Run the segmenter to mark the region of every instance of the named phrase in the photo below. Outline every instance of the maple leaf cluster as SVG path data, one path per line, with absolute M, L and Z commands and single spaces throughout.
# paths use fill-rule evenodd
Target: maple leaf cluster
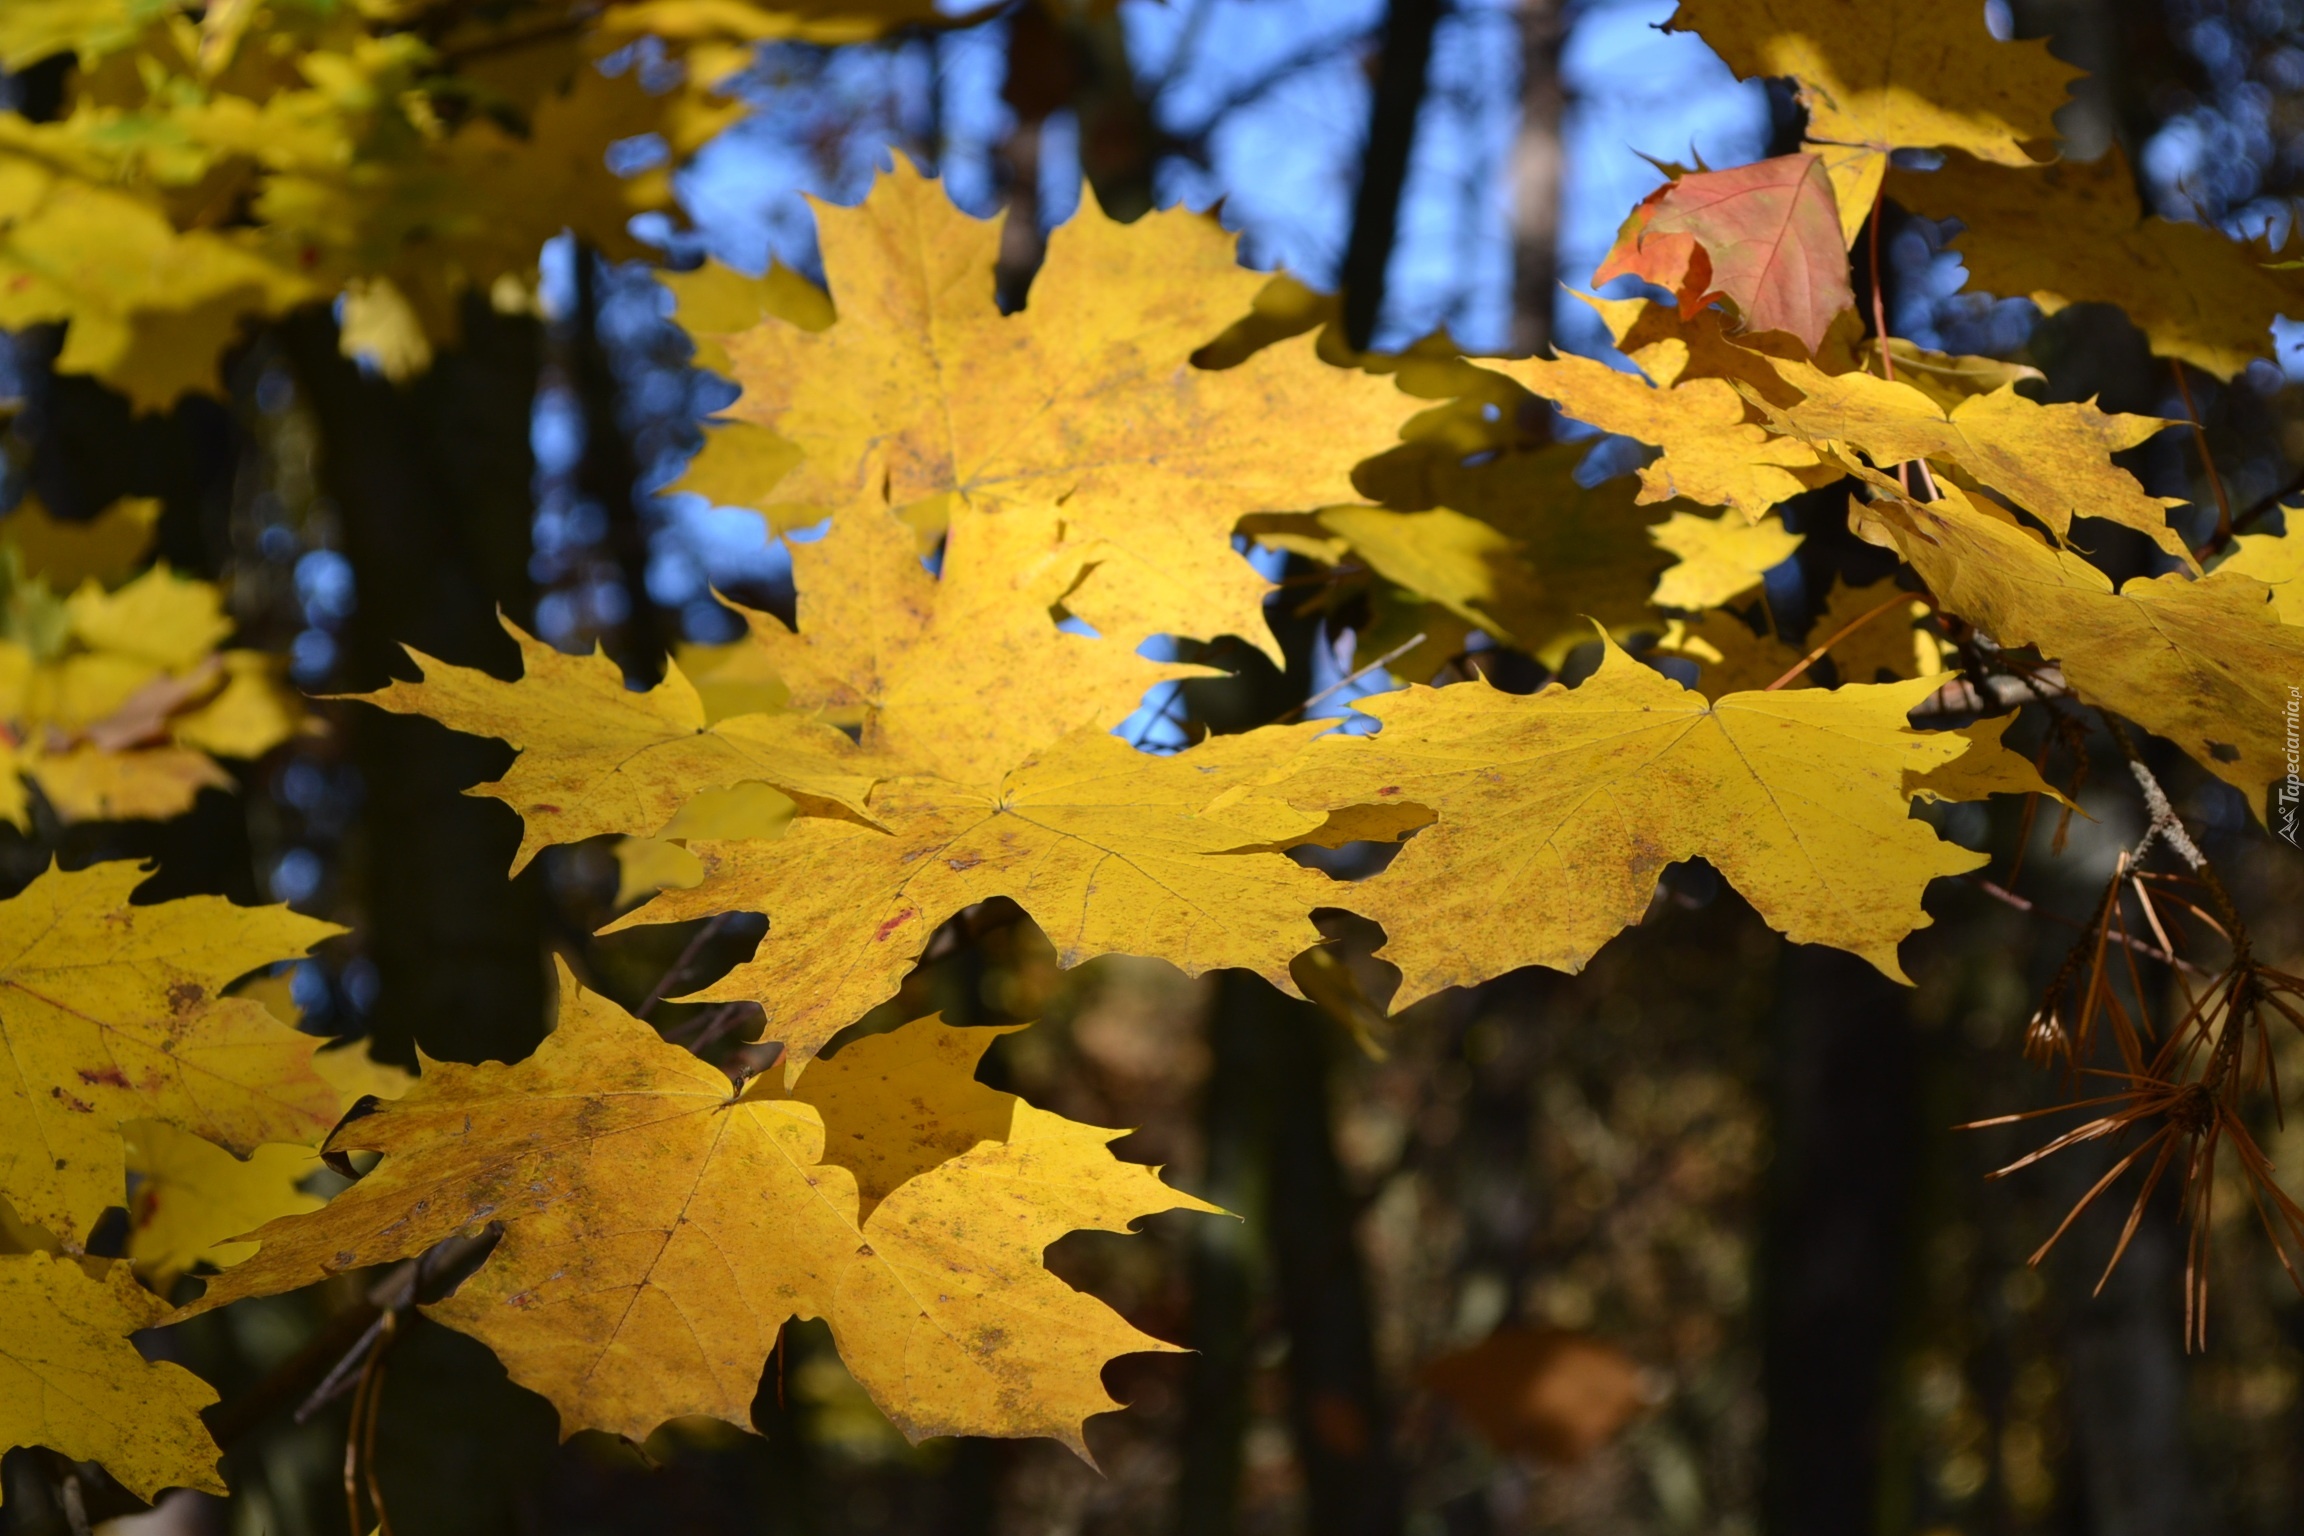
M 634 214 L 670 207 L 672 172 L 744 109 L 718 90 L 765 39 L 845 43 L 936 16 L 925 0 L 782 6 L 762 0 L 624 0 L 580 7 L 544 0 L 480 7 L 444 0 L 345 5 L 323 0 L 39 0 L 0 8 L 0 67 L 15 72 L 61 55 L 73 65 L 60 113 L 43 122 L 0 111 L 0 324 L 68 323 L 58 371 L 92 374 L 146 410 L 166 409 L 187 392 L 219 393 L 218 362 L 249 322 L 340 299 L 342 347 L 397 380 L 421 372 L 459 333 L 459 302 L 471 292 L 506 310 L 533 308 L 538 248 L 565 228 L 614 258 L 644 254 L 626 227 Z M 662 141 L 667 158 L 630 176 L 610 171 L 610 147 L 650 134 Z M 600 67 L 641 38 L 653 40 L 676 88 L 623 61 L 614 74 Z
M 755 1004 L 778 1069 L 735 1081 L 562 972 L 558 1031 L 522 1063 L 428 1067 L 415 1086 L 339 1070 L 222 985 L 323 935 L 288 913 L 129 904 L 123 870 L 50 875 L 1 911 L 0 1025 L 17 1049 L 0 1194 L 68 1256 L 138 1162 L 144 1273 L 218 1270 L 193 1312 L 499 1231 L 485 1263 L 431 1314 L 482 1339 L 576 1430 L 634 1437 L 691 1412 L 740 1422 L 784 1322 L 823 1317 L 854 1375 L 905 1433 L 1081 1435 L 1115 1353 L 1165 1347 L 1048 1274 L 1040 1256 L 1060 1234 L 1203 1205 L 1107 1150 L 1116 1133 L 1070 1123 L 974 1080 L 993 1033 L 926 1020 L 839 1040 L 897 990 L 949 922 L 1002 898 L 1039 925 L 1065 967 L 1116 952 L 1256 973 L 1291 993 L 1323 908 L 1373 919 L 1401 979 L 1393 1008 L 1533 964 L 1573 971 L 1647 911 L 1667 865 L 1702 857 L 1787 939 L 1846 949 L 1896 979 L 1931 882 L 1983 866 L 1912 807 L 2009 793 L 2068 800 L 1977 706 L 1994 682 L 2164 738 L 2245 796 L 2258 820 L 2286 771 L 2283 701 L 2304 670 L 2304 539 L 2220 530 L 2202 546 L 2116 459 L 2170 423 L 2035 398 L 2033 369 L 1919 349 L 1857 313 L 1848 253 L 1885 196 L 1962 217 L 1976 270 L 2042 301 L 2121 304 L 2164 357 L 2227 378 L 2266 351 L 2286 280 L 2213 232 L 2138 218 L 2121 169 L 2053 165 L 2050 116 L 2075 73 L 2036 44 L 1994 42 L 1978 12 L 1917 1 L 1686 0 L 1676 15 L 1741 73 L 1790 76 L 1810 114 L 1802 151 L 1742 168 L 1680 171 L 1633 212 L 1597 277 L 1637 275 L 1666 296 L 1590 300 L 1631 370 L 1583 357 L 1465 358 L 1439 338 L 1389 358 L 1349 350 L 1322 295 L 1245 269 L 1214 220 L 1173 210 L 1121 226 L 1089 202 L 1052 240 L 1023 309 L 994 302 L 998 233 L 901 162 L 857 206 L 817 208 L 828 288 L 707 268 L 667 279 L 704 362 L 742 386 L 684 482 L 789 537 L 798 606 L 635 692 L 605 656 L 564 655 L 518 631 L 518 680 L 416 657 L 421 675 L 364 697 L 518 749 L 492 795 L 523 818 L 520 865 L 554 843 L 620 838 L 633 925 L 764 913 L 757 951 L 686 1001 Z M 1197 657 L 1222 636 L 1278 653 L 1248 538 L 1326 572 L 1309 602 L 1365 615 L 1358 646 L 1411 684 L 1360 701 L 1371 735 L 1286 719 L 1157 754 L 1114 734 L 1154 688 L 1211 672 Z M 2201 1052 L 2131 1062 L 2168 1138 L 2233 1137 L 2250 1042 L 2293 993 L 2240 940 Z M 122 1276 L 36 1253 L 0 1262 L 37 1335 L 0 1335 L 0 1361 L 118 1381 L 120 1334 L 159 1315 Z M 1806 643 L 1758 632 L 1731 608 L 1801 544 L 1778 504 L 1835 485 L 1853 531 L 1899 557 L 1895 577 L 1825 594 Z M 167 1446 L 116 1442 L 88 1422 L 0 1422 L 6 1434 L 105 1459 L 130 1486 L 213 1485 L 186 1407 Z M 499 270 L 492 255 L 455 266 L 393 237 L 327 280 L 392 284 L 417 307 Z M 1653 450 L 1635 478 L 1580 484 L 1581 445 L 1526 436 L 1533 405 Z M 2122 879 L 2155 847 L 2179 852 L 2228 938 L 2241 926 L 2162 796 Z M 2116 586 L 2085 553 L 2086 518 L 2140 534 L 2166 570 Z M 1557 674 L 1581 645 L 1598 657 L 1582 680 L 1514 694 L 1480 672 L 1478 653 L 1510 646 Z M 324 1207 L 295 1186 L 324 1145 L 381 1161 Z M 227 78 L 252 46 L 174 17 L 173 46 Z M 1378 873 L 1341 879 L 1299 855 L 1349 844 L 1399 844 Z M 674 37 L 722 13 L 654 0 L 605 12 Z M 102 651 L 106 605 L 163 601 L 132 583 L 71 611 L 74 643 Z M 2040 1033 L 2075 1060 L 2086 1030 L 2045 1009 Z M 2051 226 L 2107 232 L 2103 251 L 2035 237 Z M 206 728 L 140 704 L 184 748 Z M 144 42 L 69 40 L 94 65 Z M 1889 170 L 1911 148 L 1943 153 L 1939 172 Z M 94 736 L 95 705 L 38 716 Z M 356 1082 L 374 1111 L 335 1123 Z M 215 1158 L 278 1143 L 235 1174 Z

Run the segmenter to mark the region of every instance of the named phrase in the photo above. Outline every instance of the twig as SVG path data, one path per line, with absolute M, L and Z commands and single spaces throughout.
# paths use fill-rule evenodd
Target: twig
M 2234 519 L 2226 489 L 2211 454 L 2205 429 L 2196 406 L 2184 365 L 2180 359 L 2170 358 L 2170 364 L 2218 510 L 2218 521 L 2215 531 L 2202 549 L 2203 554 L 2219 548 L 2233 535 Z
M 1988 879 L 1970 876 L 1971 883 L 1988 895 L 2019 912 L 2038 916 L 2076 929 L 2088 926 L 2075 919 L 2044 908 Z M 2126 934 L 2112 933 L 2109 938 L 2144 956 L 2197 977 L 2205 977 L 2210 973 L 2183 958 Z
M 389 1319 L 415 1305 L 425 1285 L 493 1245 L 498 1235 L 493 1225 L 476 1236 L 453 1236 L 432 1245 L 422 1255 L 396 1265 L 370 1288 L 363 1304 L 376 1315 L 295 1412 L 295 1423 L 306 1423 L 359 1379 L 358 1375 L 379 1342 L 397 1326 Z
M 1913 594 L 1900 592 L 1845 625 L 1761 691 L 1774 691 L 1784 687 L 1797 678 L 1829 651 L 1831 647 L 1891 608 L 1918 600 Z
M 1868 217 L 1868 260 L 1874 330 L 1885 380 L 1892 383 L 1897 381 L 1886 322 L 1884 291 L 1881 276 L 1880 212 L 1884 202 L 1885 182 L 1876 192 Z M 1922 459 L 1917 461 L 1930 501 L 1940 499 L 1930 466 Z M 1911 495 L 1910 467 L 1912 460 L 1897 465 L 1898 476 L 1907 497 Z
M 1300 715 L 1356 682 L 1381 669 L 1424 642 L 1429 637 L 1422 631 L 1374 660 L 1312 695 L 1279 717 L 1275 723 L 1283 722 Z
M 637 1018 L 646 1020 L 676 982 L 681 979 L 702 950 L 724 925 L 732 914 L 722 913 L 714 916 L 697 932 L 668 969 L 662 975 L 634 1012 Z
M 2288 497 L 2304 490 L 2304 469 L 2300 469 L 2279 488 L 2261 498 L 2232 520 L 2230 534 L 2236 535 L 2269 512 L 2283 504 Z M 2211 543 L 2211 551 L 2228 540 L 2216 540 Z

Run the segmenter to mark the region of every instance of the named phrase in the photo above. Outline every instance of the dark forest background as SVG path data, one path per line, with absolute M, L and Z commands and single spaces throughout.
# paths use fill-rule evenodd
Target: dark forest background
M 2121 1269 L 2090 1295 L 2120 1212 L 2092 1215 L 2039 1271 L 2023 1260 L 2101 1168 L 2082 1159 L 1987 1183 L 2027 1134 L 1950 1126 L 2051 1101 L 2056 1087 L 2018 1059 L 2026 1017 L 2137 819 L 2124 774 L 2106 769 L 2067 829 L 2012 803 L 1952 808 L 1954 833 L 2009 862 L 2027 838 L 2021 909 L 1947 881 L 1899 990 L 1845 954 L 1785 947 L 1704 867 L 1675 871 L 1648 918 L 1579 977 L 1524 973 L 1384 1021 L 1285 1000 L 1258 982 L 1111 959 L 1062 974 L 1029 924 L 1002 929 L 917 976 L 905 1001 L 967 1020 L 1041 1019 L 993 1053 L 996 1080 L 1073 1117 L 1142 1128 L 1121 1147 L 1247 1220 L 1155 1219 L 1143 1236 L 1068 1238 L 1051 1263 L 1191 1355 L 1125 1359 L 1108 1377 L 1131 1408 L 1091 1426 L 1101 1476 L 1052 1443 L 903 1442 L 847 1378 L 819 1327 L 794 1328 L 754 1403 L 755 1434 L 675 1424 L 638 1451 L 588 1435 L 560 1445 L 551 1413 L 470 1340 L 419 1320 L 399 1344 L 383 1398 L 377 1456 L 394 1526 L 408 1536 L 522 1532 L 1282 1533 L 2290 1533 L 2304 1526 L 2304 1306 L 2231 1212 L 2206 1352 L 2182 1349 L 2175 1210 L 2156 1205 Z M 1668 4 L 1203 1 L 1077 8 L 1054 1 L 842 49 L 766 46 L 742 83 L 755 113 L 684 185 L 694 227 L 656 229 L 669 261 L 814 262 L 801 190 L 851 198 L 891 148 L 940 171 L 967 206 L 1011 210 L 1002 283 L 1018 295 L 1084 177 L 1113 214 L 1221 200 L 1250 257 L 1341 288 L 1355 323 L 1395 346 L 1444 324 L 1472 348 L 1598 343 L 1561 281 L 1580 285 L 1646 173 L 1625 147 L 1727 163 L 1797 146 L 1799 109 L 1782 90 L 1737 86 L 1694 40 L 1647 32 Z M 230 395 L 144 418 L 91 382 L 52 373 L 56 334 L 9 337 L 6 492 L 87 517 L 125 493 L 163 497 L 163 557 L 226 585 L 242 643 L 282 651 L 311 693 L 370 689 L 401 669 L 396 644 L 510 673 L 497 610 L 571 648 L 599 641 L 638 679 L 677 646 L 733 632 L 707 587 L 790 613 L 786 566 L 746 514 L 661 495 L 731 386 L 695 369 L 654 277 L 560 241 L 547 251 L 544 318 L 470 310 L 463 346 L 402 387 L 339 357 L 331 316 L 311 312 L 254 335 L 229 365 Z M 650 991 L 694 933 L 590 934 L 612 914 L 618 872 L 602 846 L 556 849 L 508 882 L 515 817 L 460 790 L 503 769 L 509 751 L 417 720 L 323 703 L 329 731 L 282 748 L 173 823 L 0 833 L 0 876 L 16 886 L 50 858 L 154 857 L 157 892 L 289 901 L 355 929 L 296 978 L 307 1025 L 400 1059 L 516 1057 L 540 1036 L 552 953 L 629 1004 Z M 2074 157 L 2124 147 L 2160 212 L 2283 237 L 2304 189 L 2304 7 L 2291 0 L 2016 0 L 1986 13 L 2090 71 L 2059 122 Z M 295 1424 L 296 1373 L 335 1337 L 325 1297 L 248 1304 L 175 1331 L 166 1345 L 220 1387 L 232 1505 L 183 1496 L 113 1531 L 341 1536 L 344 1404 Z M 1877 232 L 1894 331 L 1933 346 L 2020 358 L 2046 370 L 2050 397 L 2181 416 L 2170 375 L 2117 312 L 2082 305 L 2044 320 L 2027 302 L 1967 292 L 1947 230 L 1890 207 Z M 2237 796 L 2174 761 L 2163 776 L 2283 962 L 2304 947 L 2304 860 L 2249 829 Z M 1298 612 L 1276 605 L 1284 672 L 1238 648 L 1239 677 L 1164 699 L 1167 722 L 1233 728 L 1276 717 L 1339 678 L 1340 618 Z M 2293 489 L 2304 426 L 2283 370 L 2267 363 L 2197 402 L 2236 503 Z M 1432 1365 L 1504 1329 L 1543 1345 L 1579 1409 L 1481 1417 Z M 1809 541 L 1766 590 L 1787 634 L 1851 552 L 1830 497 L 1786 509 Z M 13 1456 L 0 1528 L 15 1536 L 69 1529 L 48 1482 Z M 2153 492 L 2206 499 L 2194 444 L 2164 433 L 2138 464 Z M 733 923 L 711 938 L 690 980 L 733 962 L 757 934 Z M 33 116 L 56 83 L 35 70 L 7 86 Z M 2304 1169 L 2304 1130 L 2272 1135 L 2286 1170 Z

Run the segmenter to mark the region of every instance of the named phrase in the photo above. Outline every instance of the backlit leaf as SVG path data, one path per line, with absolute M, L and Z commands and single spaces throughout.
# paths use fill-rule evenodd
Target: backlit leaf
M 1510 696 L 1482 682 L 1372 696 L 1356 705 L 1383 723 L 1376 736 L 1322 738 L 1269 793 L 1306 812 L 1369 802 L 1425 805 L 1438 815 L 1383 872 L 1352 887 L 1340 904 L 1384 924 L 1388 941 L 1379 953 L 1404 971 L 1396 1007 L 1532 963 L 1575 972 L 1614 934 L 1640 920 L 1668 863 L 1707 858 L 1770 924 L 1795 942 L 1831 944 L 1862 956 L 1899 981 L 1898 942 L 1930 921 L 1919 902 L 1928 881 L 1984 862 L 1907 817 L 1902 779 L 1954 760 L 1969 744 L 1956 734 L 1913 731 L 1904 716 L 1941 681 L 1731 695 L 1713 702 L 1641 665 L 1610 643 L 1599 671 L 1573 690 L 1554 685 L 1532 696 Z

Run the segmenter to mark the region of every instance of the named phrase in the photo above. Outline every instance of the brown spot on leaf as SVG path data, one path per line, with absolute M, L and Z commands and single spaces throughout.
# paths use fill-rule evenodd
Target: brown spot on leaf
M 83 1083 L 93 1085 L 100 1084 L 122 1088 L 127 1088 L 131 1086 L 124 1074 L 116 1067 L 106 1067 L 101 1069 L 78 1069 L 77 1074 Z
M 917 915 L 913 909 L 907 908 L 881 922 L 875 932 L 875 941 L 885 941 L 897 929 Z
M 170 1009 L 179 1014 L 188 1012 L 206 1000 L 205 990 L 198 983 L 186 981 L 173 984 L 168 991 L 167 996 Z
M 51 1088 L 52 1096 L 64 1104 L 66 1108 L 78 1113 L 93 1113 L 95 1108 L 92 1104 L 69 1093 L 59 1085 Z

